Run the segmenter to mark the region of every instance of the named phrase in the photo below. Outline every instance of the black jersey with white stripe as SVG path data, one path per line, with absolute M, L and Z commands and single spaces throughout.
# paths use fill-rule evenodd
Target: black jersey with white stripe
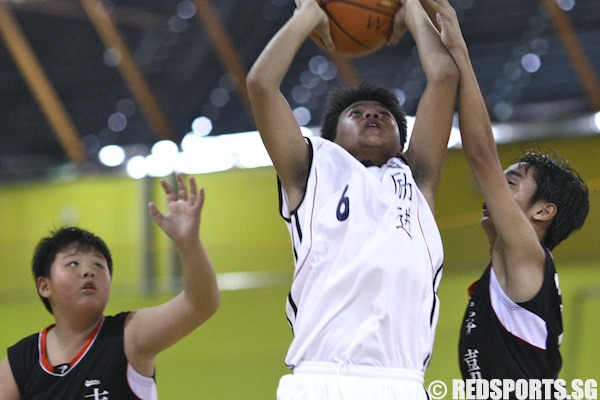
M 562 320 L 562 301 L 558 277 L 550 250 L 545 249 L 546 257 L 543 282 L 540 290 L 530 301 L 517 303 L 512 301 L 503 291 L 495 275 L 493 267 L 488 266 L 480 279 L 469 288 L 470 298 L 462 324 L 459 345 L 459 362 L 463 379 L 556 379 L 561 368 L 562 361 L 559 349 L 563 331 Z
M 41 400 L 83 400 L 87 399 L 122 400 L 149 398 L 143 395 L 137 396 L 134 391 L 141 393 L 154 385 L 154 380 L 137 374 L 128 365 L 124 350 L 124 326 L 128 313 L 121 313 L 112 317 L 105 317 L 76 357 L 69 364 L 51 365 L 45 355 L 45 335 L 52 327 L 47 328 L 41 332 L 27 337 L 8 349 L 8 359 L 22 399 Z M 140 390 L 140 384 L 146 388 Z

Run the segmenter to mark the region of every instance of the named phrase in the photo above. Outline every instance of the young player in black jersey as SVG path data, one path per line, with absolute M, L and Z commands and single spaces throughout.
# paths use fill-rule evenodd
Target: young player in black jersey
M 556 378 L 561 367 L 559 347 L 562 336 L 561 295 L 551 251 L 574 231 L 582 227 L 589 209 L 588 190 L 586 184 L 565 161 L 534 151 L 529 151 L 504 171 L 500 164 L 489 118 L 460 28 L 456 14 L 447 0 L 435 0 L 432 4 L 436 11 L 442 34 L 442 40 L 457 64 L 460 74 L 458 97 L 459 122 L 464 152 L 484 199 L 481 225 L 488 237 L 490 246 L 490 262 L 480 280 L 471 286 L 470 298 L 461 329 L 459 352 L 460 368 L 464 379 L 521 378 L 547 379 Z
M 104 241 L 92 233 L 76 227 L 61 228 L 39 242 L 33 258 L 33 271 L 39 296 L 48 310 L 55 317 L 55 323 L 37 334 L 29 336 L 8 349 L 8 356 L 0 364 L 0 398 L 4 400 L 29 399 L 138 399 L 157 399 L 157 393 L 154 378 L 156 356 L 194 330 L 216 312 L 220 299 L 215 272 L 199 238 L 200 218 L 204 202 L 204 190 L 198 190 L 195 179 L 191 176 L 188 189 L 184 176 L 177 174 L 177 191 L 165 181 L 161 181 L 168 204 L 168 214 L 162 214 L 153 202 L 149 204 L 150 214 L 162 230 L 170 237 L 180 254 L 183 267 L 183 291 L 165 304 L 110 316 L 104 315 L 111 287 L 112 261 L 110 252 Z

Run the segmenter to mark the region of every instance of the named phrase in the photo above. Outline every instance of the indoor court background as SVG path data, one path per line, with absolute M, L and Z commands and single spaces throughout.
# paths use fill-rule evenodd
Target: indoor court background
M 278 212 L 276 181 L 273 168 L 248 169 L 198 175 L 199 184 L 207 189 L 201 235 L 218 274 L 222 292 L 221 308 L 213 318 L 184 340 L 160 355 L 157 366 L 157 377 L 160 399 L 274 399 L 278 379 L 285 373 L 284 358 L 291 336 L 284 312 L 284 305 L 293 266 L 288 234 Z M 51 229 L 66 224 L 75 224 L 93 231 L 105 239 L 112 251 L 114 262 L 113 290 L 106 314 L 158 304 L 171 296 L 177 284 L 177 266 L 172 251 L 162 234 L 149 224 L 146 205 L 151 198 L 163 205 L 158 179 L 136 180 L 118 176 L 87 176 L 76 179 L 31 182 L 0 186 L 0 263 L 2 274 L 0 281 L 0 346 L 4 357 L 6 347 L 50 324 L 52 320 L 37 297 L 30 271 L 30 259 L 36 242 Z M 591 209 L 585 226 L 557 248 L 554 253 L 563 293 L 565 331 L 562 349 L 564 364 L 561 375 L 564 379 L 600 377 L 599 354 L 597 333 L 600 329 L 600 207 L 598 189 L 600 182 L 600 136 L 498 145 L 505 166 L 530 146 L 554 150 L 573 165 L 587 181 L 590 188 Z M 477 278 L 487 262 L 487 242 L 478 225 L 481 201 L 461 150 L 453 149 L 449 152 L 437 202 L 437 215 L 446 253 L 444 274 L 440 288 L 441 310 L 433 359 L 426 375 L 426 383 L 438 379 L 450 384 L 452 378 L 459 378 L 457 355 L 458 333 L 467 299 L 466 288 Z M 155 280 L 146 280 L 148 265 L 154 267 Z

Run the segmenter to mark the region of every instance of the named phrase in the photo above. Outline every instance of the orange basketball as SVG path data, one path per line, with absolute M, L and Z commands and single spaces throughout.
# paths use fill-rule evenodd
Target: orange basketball
M 401 0 L 316 0 L 328 16 L 331 35 L 336 47 L 335 54 L 347 57 L 355 57 L 364 56 L 375 52 L 385 45 L 392 31 L 394 17 L 401 4 Z M 313 34 L 312 38 L 320 47 L 324 48 L 322 40 Z

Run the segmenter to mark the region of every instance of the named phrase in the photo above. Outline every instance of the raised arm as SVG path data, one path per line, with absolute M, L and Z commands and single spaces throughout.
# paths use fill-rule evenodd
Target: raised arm
M 543 271 L 545 255 L 533 226 L 514 199 L 499 159 L 489 117 L 458 21 L 456 13 L 447 0 L 427 0 L 437 12 L 437 19 L 441 27 L 442 39 L 456 63 L 460 73 L 458 96 L 459 124 L 464 152 L 476 181 L 481 191 L 495 227 L 496 239 L 492 245 L 492 264 L 502 286 L 507 295 L 515 301 L 526 301 L 538 292 L 543 280 Z
M 439 34 L 419 0 L 407 0 L 397 16 L 396 24 L 405 24 L 415 41 L 421 64 L 427 79 L 427 84 L 417 107 L 415 123 L 406 155 L 418 185 L 428 201 L 430 208 L 434 210 L 435 194 L 439 185 L 453 119 L 458 81 L 458 72 L 455 64 L 447 50 L 441 42 Z
M 163 216 L 154 203 L 149 204 L 150 213 L 154 220 L 174 243 L 180 255 L 183 268 L 183 291 L 169 301 L 158 306 L 139 310 L 131 314 L 125 329 L 125 351 L 129 362 L 139 373 L 151 376 L 154 371 L 154 359 L 159 352 L 171 346 L 198 327 L 215 313 L 219 306 L 220 298 L 214 270 L 200 240 L 199 232 L 201 211 L 204 203 L 204 189 L 198 190 L 194 176 L 189 179 L 190 186 L 189 191 L 182 175 L 177 173 L 177 192 L 163 179 L 161 184 L 165 192 L 168 205 L 168 214 Z
M 331 45 L 327 16 L 320 8 L 315 0 L 297 0 L 298 7 L 295 13 L 271 40 L 252 67 L 247 78 L 247 87 L 256 124 L 281 182 L 288 196 L 290 210 L 296 208 L 303 196 L 309 168 L 308 148 L 288 102 L 280 91 L 281 83 L 299 49 L 313 31 L 319 34 L 327 44 Z

